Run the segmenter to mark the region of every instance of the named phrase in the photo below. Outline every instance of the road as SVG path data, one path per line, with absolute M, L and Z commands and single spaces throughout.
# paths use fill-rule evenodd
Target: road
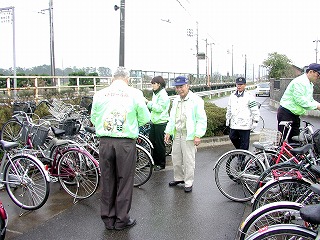
M 150 240 L 159 239 L 164 240 L 171 239 L 180 240 L 208 239 L 231 240 L 236 238 L 238 228 L 244 216 L 248 214 L 247 210 L 250 203 L 236 203 L 225 198 L 219 191 L 214 183 L 213 166 L 220 156 L 234 147 L 229 143 L 213 147 L 199 148 L 196 157 L 195 181 L 193 190 L 190 194 L 185 193 L 182 186 L 169 188 L 168 184 L 173 178 L 171 156 L 167 157 L 168 166 L 165 171 L 155 172 L 147 183 L 139 188 L 134 188 L 131 216 L 137 219 L 137 225 L 130 229 L 122 231 L 111 231 L 105 230 L 99 214 L 100 198 L 100 192 L 85 200 L 73 204 L 73 199 L 60 188 L 58 183 L 51 183 L 51 189 L 48 201 L 41 209 L 31 212 L 25 212 L 19 209 L 11 200 L 5 191 L 0 191 L 0 197 L 9 216 L 7 239 L 27 240 L 44 239 L 79 240 L 86 239 L 141 240 L 139 239 Z M 262 102 L 261 113 L 268 128 L 276 128 L 276 110 L 268 106 L 269 97 L 258 97 L 257 101 Z M 320 122 L 317 118 L 304 117 L 303 119 L 309 120 L 315 125 L 315 129 L 320 128 Z M 219 106 L 226 107 L 227 97 L 213 101 Z

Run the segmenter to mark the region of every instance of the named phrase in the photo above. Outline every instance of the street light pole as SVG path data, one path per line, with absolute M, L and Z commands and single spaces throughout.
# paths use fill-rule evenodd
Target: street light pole
M 54 36 L 53 19 L 53 0 L 49 0 L 49 14 L 50 32 L 50 56 L 51 72 L 51 76 L 53 76 L 52 83 L 53 86 L 57 85 L 56 84 L 54 76 L 55 76 L 55 63 L 54 46 Z
M 316 43 L 315 53 L 316 51 L 316 64 L 318 60 L 317 53 L 318 55 L 318 42 L 320 42 L 320 40 L 317 39 L 317 40 L 312 41 Z
M 4 12 L 6 13 L 10 13 L 11 10 L 12 28 L 12 34 L 13 40 L 12 38 L 13 50 L 13 74 L 14 78 L 13 87 L 16 89 L 17 87 L 16 69 L 16 57 L 15 40 L 15 16 L 14 7 L 12 6 L 13 7 L 1 8 L 0 9 L 0 13 Z M 10 18 L 9 17 L 5 19 L 5 22 L 10 22 Z M 16 98 L 16 90 L 14 91 L 14 95 Z
M 196 41 L 196 51 L 197 67 L 197 81 L 199 81 L 199 47 L 198 42 L 199 38 L 198 40 L 199 35 L 198 30 L 198 20 L 196 23 L 196 32 L 197 36 Z
M 125 45 L 125 0 L 121 0 L 120 3 L 120 7 L 116 5 L 115 4 L 114 9 L 116 12 L 119 8 L 120 10 L 120 31 L 119 48 L 119 66 L 120 66 L 124 67 L 124 63 Z

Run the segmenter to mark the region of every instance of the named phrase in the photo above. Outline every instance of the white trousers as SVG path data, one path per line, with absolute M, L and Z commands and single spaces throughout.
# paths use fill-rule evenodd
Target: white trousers
M 184 181 L 185 183 L 185 187 L 189 187 L 193 185 L 194 177 L 195 163 L 195 159 L 196 147 L 193 140 L 190 140 L 186 141 L 186 137 L 184 136 L 176 136 L 174 139 L 172 147 L 172 158 L 174 174 L 174 180 L 177 181 Z

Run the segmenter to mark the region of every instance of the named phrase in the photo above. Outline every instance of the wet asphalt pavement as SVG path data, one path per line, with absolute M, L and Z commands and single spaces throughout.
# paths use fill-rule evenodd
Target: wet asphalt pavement
M 227 199 L 220 193 L 215 184 L 213 170 L 214 164 L 220 155 L 233 148 L 230 144 L 214 147 L 200 148 L 196 156 L 196 166 L 194 186 L 192 193 L 185 193 L 183 185 L 169 188 L 168 184 L 173 178 L 171 157 L 167 157 L 168 165 L 164 171 L 154 172 L 150 180 L 143 186 L 134 189 L 133 200 L 130 215 L 137 220 L 137 224 L 132 228 L 120 231 L 112 230 L 106 230 L 100 216 L 100 192 L 85 200 L 73 204 L 73 199 L 60 188 L 58 183 L 51 183 L 51 189 L 48 201 L 42 208 L 32 212 L 22 212 L 11 200 L 3 190 L 0 195 L 9 217 L 6 239 L 15 239 L 20 240 L 35 239 L 91 239 L 134 240 L 175 239 L 179 240 L 208 239 L 235 239 L 239 225 L 244 215 L 246 204 L 233 202 Z M 20 212 L 24 214 L 19 217 Z

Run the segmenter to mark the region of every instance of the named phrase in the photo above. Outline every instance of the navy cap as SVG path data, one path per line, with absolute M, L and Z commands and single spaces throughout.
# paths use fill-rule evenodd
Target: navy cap
M 186 77 L 182 76 L 179 76 L 175 78 L 173 84 L 173 86 L 178 86 L 188 84 L 188 79 Z
M 236 84 L 246 84 L 246 79 L 243 77 L 238 77 L 236 80 Z
M 312 70 L 318 72 L 320 75 L 320 64 L 314 63 L 313 63 L 308 66 L 308 70 Z

